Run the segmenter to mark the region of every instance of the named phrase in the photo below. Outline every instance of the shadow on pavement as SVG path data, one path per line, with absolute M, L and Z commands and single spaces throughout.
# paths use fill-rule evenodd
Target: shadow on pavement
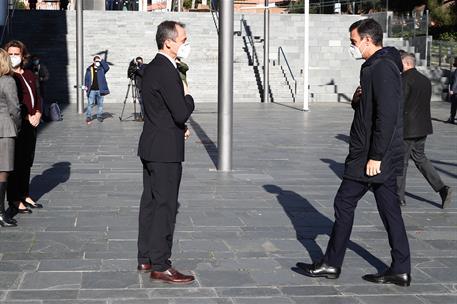
M 269 184 L 262 187 L 268 192 L 276 195 L 276 198 L 289 218 L 296 232 L 297 239 L 308 252 L 312 261 L 315 262 L 322 260 L 323 253 L 316 241 L 317 236 L 324 234 L 330 237 L 333 221 L 321 213 L 306 199 L 295 192 L 284 190 L 278 186 Z M 366 249 L 355 243 L 349 240 L 348 248 L 360 256 L 379 271 L 385 270 L 388 267 L 382 261 L 370 253 Z
M 216 145 L 213 140 L 209 137 L 202 127 L 191 117 L 189 120 L 189 123 L 193 129 L 200 140 L 200 143 L 203 144 L 208 154 L 212 161 L 214 166 L 217 168 L 218 156 L 218 150 Z
M 71 170 L 71 162 L 59 162 L 52 165 L 52 167 L 47 169 L 40 174 L 33 177 L 30 186 L 31 191 L 31 195 L 36 202 L 45 194 L 50 192 L 60 184 L 66 182 L 70 178 Z

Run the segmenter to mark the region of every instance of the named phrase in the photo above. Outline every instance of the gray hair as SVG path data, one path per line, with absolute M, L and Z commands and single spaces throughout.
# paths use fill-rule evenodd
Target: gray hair
M 409 53 L 405 52 L 401 54 L 401 59 L 407 62 L 410 66 L 415 67 L 416 65 L 416 59 L 415 54 L 411 53 Z
M 165 41 L 169 39 L 171 40 L 175 40 L 178 34 L 176 27 L 179 26 L 183 28 L 185 28 L 185 24 L 179 22 L 173 21 L 163 21 L 158 27 L 156 35 L 156 41 L 158 49 L 163 49 Z

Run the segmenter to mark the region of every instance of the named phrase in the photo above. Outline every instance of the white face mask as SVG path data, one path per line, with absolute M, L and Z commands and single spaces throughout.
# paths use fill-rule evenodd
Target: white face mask
M 187 42 L 183 44 L 179 47 L 177 54 L 177 57 L 181 59 L 189 58 L 187 57 L 190 55 L 191 49 L 190 44 Z
M 21 64 L 22 60 L 20 56 L 15 55 L 11 55 L 10 58 L 12 65 L 13 69 L 14 68 L 18 67 Z
M 355 60 L 359 60 L 363 59 L 363 54 L 366 49 L 366 46 L 362 52 L 361 52 L 359 48 L 352 44 L 351 43 L 349 50 L 349 52 L 351 55 Z
M 97 61 L 94 63 L 96 67 L 99 67 L 100 66 L 100 62 Z

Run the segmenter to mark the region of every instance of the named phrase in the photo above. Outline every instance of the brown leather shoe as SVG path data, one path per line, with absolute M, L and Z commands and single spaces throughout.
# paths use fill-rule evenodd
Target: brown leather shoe
M 150 264 L 147 263 L 143 264 L 138 264 L 137 270 L 143 272 L 148 272 L 152 271 L 152 265 Z
M 158 280 L 166 283 L 175 284 L 187 284 L 192 283 L 195 279 L 195 277 L 191 275 L 185 275 L 179 272 L 173 268 L 169 268 L 169 269 L 163 272 L 153 271 L 151 272 L 150 277 L 153 280 Z

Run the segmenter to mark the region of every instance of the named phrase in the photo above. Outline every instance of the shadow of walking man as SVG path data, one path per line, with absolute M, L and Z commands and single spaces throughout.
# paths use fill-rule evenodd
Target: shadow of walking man
M 262 187 L 268 192 L 276 195 L 278 201 L 291 221 L 296 233 L 297 240 L 303 245 L 308 252 L 312 262 L 317 262 L 321 260 L 324 254 L 322 250 L 316 241 L 317 236 L 324 234 L 330 237 L 333 221 L 321 213 L 306 199 L 295 192 L 284 190 L 280 186 L 268 184 Z M 349 241 L 348 248 L 360 256 L 380 272 L 388 267 L 387 265 L 356 243 Z M 292 270 L 300 273 L 298 269 L 292 267 Z
M 31 182 L 31 194 L 33 198 L 37 201 L 44 195 L 50 192 L 60 184 L 65 182 L 69 179 L 71 171 L 71 162 L 59 162 L 54 164 L 53 164 L 51 168 L 47 169 L 40 174 L 34 177 Z

